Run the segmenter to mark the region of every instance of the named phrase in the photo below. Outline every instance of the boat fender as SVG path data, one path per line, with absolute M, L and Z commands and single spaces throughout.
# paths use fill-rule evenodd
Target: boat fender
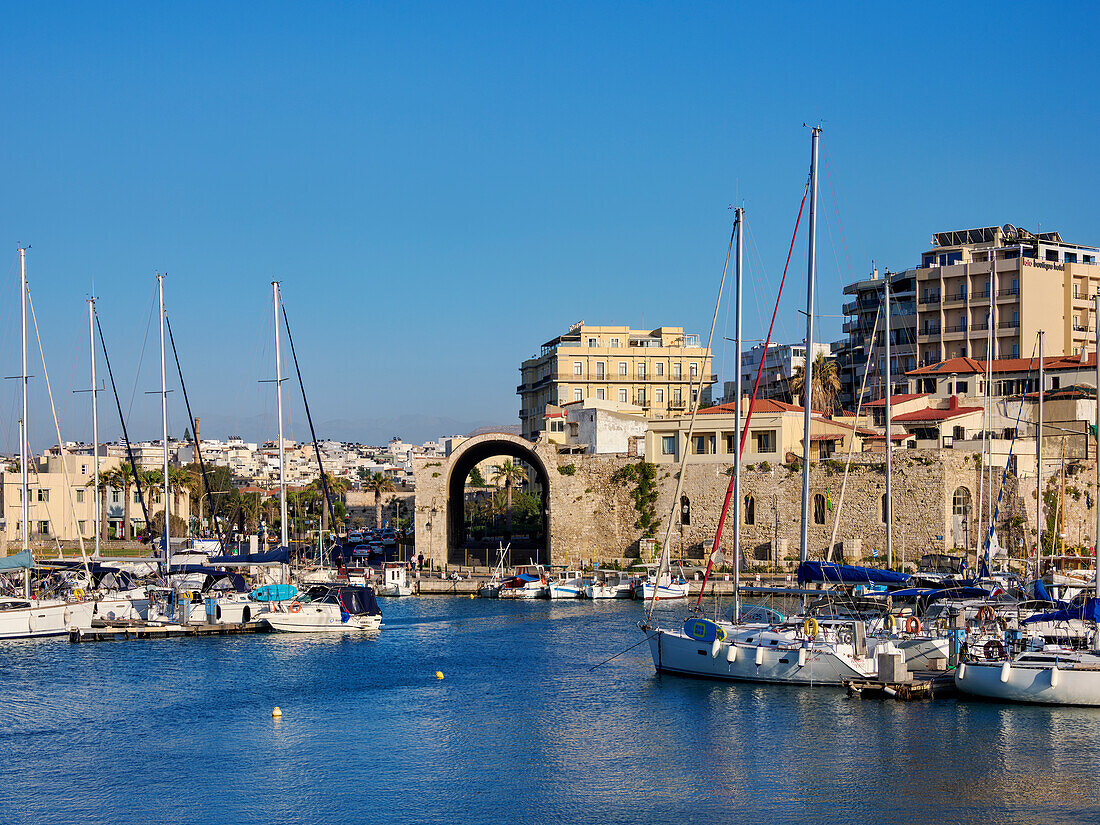
M 722 643 L 720 639 L 716 638 L 712 644 L 711 649 L 711 658 L 717 658 L 721 650 Z
M 966 667 L 965 663 L 959 663 L 956 673 L 958 681 L 964 681 L 966 674 Z
M 1002 665 L 1000 671 L 1000 681 L 1003 683 L 1007 683 L 1010 677 L 1010 671 L 1011 669 L 1010 662 L 1006 660 Z
M 757 646 L 755 654 L 755 663 L 758 667 L 763 663 L 764 655 L 764 646 Z
M 726 654 L 726 659 L 727 663 L 731 664 L 735 662 L 737 655 L 737 649 L 735 644 L 731 643 L 728 648 Z
M 801 667 L 805 666 L 808 658 L 808 652 L 806 648 L 800 648 L 798 655 L 798 666 Z
M 1057 687 L 1060 681 L 1060 671 L 1056 664 L 1051 670 L 1050 677 L 1050 684 L 1052 688 Z
M 63 620 L 65 627 L 69 627 L 71 623 L 72 616 L 71 611 L 67 606 L 63 613 Z
M 77 588 L 73 591 L 73 595 L 76 600 L 81 601 L 85 598 L 85 592 L 83 588 Z
M 36 618 L 33 612 L 28 613 L 28 628 L 31 633 L 35 633 L 37 623 Z
M 820 625 L 816 619 L 812 617 L 808 617 L 803 624 L 803 630 L 806 636 L 810 638 L 814 638 L 817 636 L 820 629 Z
M 302 609 L 302 605 L 297 601 L 293 601 L 289 607 L 289 612 L 295 614 L 299 613 Z
M 1005 648 L 1003 644 L 996 640 L 991 640 L 985 643 L 983 650 L 986 658 L 991 660 L 1000 659 L 1005 657 Z
M 884 628 L 886 631 L 891 633 L 895 631 L 897 626 L 897 621 L 893 614 L 887 613 L 884 618 Z
M 990 605 L 985 605 L 978 610 L 977 617 L 979 622 L 984 624 L 993 621 L 996 617 L 993 609 Z
M 906 633 L 920 633 L 922 626 L 920 619 L 914 616 L 911 616 L 906 619 L 905 626 Z

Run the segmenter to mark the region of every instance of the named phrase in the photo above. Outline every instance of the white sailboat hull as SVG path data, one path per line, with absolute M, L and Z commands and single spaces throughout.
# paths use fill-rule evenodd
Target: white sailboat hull
M 807 643 L 800 648 L 792 646 L 764 646 L 735 641 L 736 651 L 734 662 L 728 660 L 729 642 L 719 643 L 717 655 L 713 655 L 713 643 L 702 642 L 675 631 L 649 630 L 649 644 L 657 672 L 728 681 L 745 681 L 828 686 L 841 686 L 845 678 L 867 678 L 875 674 L 874 662 L 839 653 L 833 646 Z
M 1088 668 L 1058 667 L 1056 676 L 1052 666 L 1033 666 L 1011 663 L 1002 682 L 1003 662 L 989 663 L 964 663 L 955 672 L 955 684 L 960 691 L 970 695 L 998 700 L 1025 703 L 1089 706 L 1100 706 L 1100 669 Z
M 0 639 L 20 639 L 67 635 L 71 627 L 89 627 L 91 622 L 92 602 L 68 602 L 61 600 L 31 600 L 13 600 L 10 607 L 0 604 Z M 14 606 L 18 604 L 29 605 L 24 607 Z
M 656 590 L 656 596 L 658 600 L 664 600 L 683 599 L 688 597 L 689 593 L 689 585 L 686 583 L 673 583 L 658 585 L 646 582 L 643 587 L 643 598 L 647 601 L 653 598 Z

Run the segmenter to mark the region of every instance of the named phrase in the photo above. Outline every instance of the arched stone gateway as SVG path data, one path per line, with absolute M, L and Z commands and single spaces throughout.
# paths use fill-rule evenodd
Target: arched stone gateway
M 552 447 L 538 444 L 508 433 L 485 433 L 464 441 L 445 459 L 413 459 L 416 478 L 416 513 L 415 536 L 417 550 L 432 560 L 433 564 L 462 563 L 467 539 L 464 519 L 465 501 L 465 482 L 471 470 L 481 462 L 496 456 L 507 456 L 530 467 L 530 480 L 541 487 L 543 500 L 542 513 L 542 547 L 526 548 L 522 551 L 547 564 L 551 557 L 550 509 L 552 476 L 558 477 L 557 471 L 551 474 L 547 468 L 557 468 L 556 455 Z

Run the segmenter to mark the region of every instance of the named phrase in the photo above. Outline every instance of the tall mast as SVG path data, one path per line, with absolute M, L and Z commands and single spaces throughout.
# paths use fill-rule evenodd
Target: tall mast
M 892 391 L 890 299 L 889 274 L 885 278 L 884 290 L 885 304 L 885 358 L 886 362 L 884 403 L 885 407 L 886 463 L 885 512 L 887 552 L 887 567 L 893 569 L 892 495 Z
M 288 547 L 287 524 L 287 511 L 285 469 L 285 451 L 283 429 L 283 411 L 281 363 L 281 344 L 279 311 L 281 303 L 279 282 L 272 280 L 273 294 L 273 308 L 275 347 L 277 401 L 278 410 L 279 476 L 281 547 Z
M 1100 445 L 1100 294 L 1093 296 L 1094 302 L 1095 348 L 1095 376 L 1097 405 L 1095 418 L 1098 449 Z M 1100 565 L 1097 561 L 1100 557 L 1097 553 L 1097 549 L 1100 545 L 1100 501 L 1094 501 L 1094 507 L 1096 514 L 1096 530 L 1094 534 L 1093 550 L 1094 560 L 1094 594 L 1096 598 L 1100 598 Z M 1096 477 L 1096 491 L 1095 496 L 1100 500 L 1100 448 L 1094 456 Z M 1094 648 L 1100 649 L 1100 627 L 1094 634 Z
M 22 543 L 24 551 L 29 551 L 29 477 L 28 472 L 29 448 L 27 431 L 28 417 L 28 407 L 27 340 L 27 319 L 26 304 L 27 288 L 26 265 L 26 248 L 20 248 L 20 293 L 21 315 L 21 406 L 20 449 L 22 516 Z M 24 596 L 30 597 L 30 576 L 28 570 L 24 576 Z
M 163 452 L 163 484 L 164 506 L 164 525 L 163 534 L 165 550 L 165 557 L 170 575 L 171 569 L 169 467 L 166 370 L 165 353 L 165 328 L 164 323 L 165 315 L 163 285 L 163 275 L 157 274 L 160 320 L 160 348 L 161 370 L 161 393 Z
M 1038 424 L 1036 434 L 1037 489 L 1036 530 L 1036 579 L 1041 578 L 1041 546 L 1043 534 L 1043 485 L 1042 481 L 1043 429 L 1043 399 L 1045 378 L 1044 377 L 1043 342 L 1044 331 L 1040 330 L 1038 336 L 1039 385 L 1038 402 Z M 1100 518 L 1100 502 L 1098 502 L 1097 514 Z
M 734 588 L 733 623 L 739 623 L 739 592 L 741 557 L 740 532 L 741 506 L 741 461 L 742 353 L 742 311 L 743 231 L 744 209 L 739 207 L 735 210 L 737 232 L 735 266 L 735 288 L 736 292 L 735 307 L 735 398 L 736 396 L 734 471 Z M 766 359 L 767 349 L 766 344 L 762 358 Z
M 88 308 L 90 347 L 90 365 L 92 416 L 93 460 L 94 483 L 93 487 L 95 535 L 94 558 L 98 559 L 100 555 L 100 530 L 102 521 L 101 500 L 99 492 L 100 478 L 97 394 L 94 319 L 95 297 L 88 299 Z
M 813 378 L 814 303 L 816 263 L 816 206 L 818 187 L 817 173 L 820 127 L 813 127 L 810 182 L 809 243 L 807 285 L 806 332 L 806 348 L 804 372 L 804 418 L 801 533 L 800 562 L 805 562 L 808 556 L 810 505 L 809 483 L 810 479 L 811 409 Z

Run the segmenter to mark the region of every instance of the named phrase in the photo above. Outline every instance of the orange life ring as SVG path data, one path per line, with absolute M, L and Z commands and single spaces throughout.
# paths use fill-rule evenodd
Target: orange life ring
M 984 623 L 993 621 L 995 618 L 995 613 L 992 607 L 988 605 L 984 605 L 978 610 L 977 617 L 979 622 Z
M 906 633 L 916 633 L 920 631 L 922 627 L 921 622 L 916 616 L 911 616 L 906 619 L 905 626 Z
M 300 612 L 303 606 L 297 601 L 293 601 L 289 607 L 289 612 L 295 614 Z

